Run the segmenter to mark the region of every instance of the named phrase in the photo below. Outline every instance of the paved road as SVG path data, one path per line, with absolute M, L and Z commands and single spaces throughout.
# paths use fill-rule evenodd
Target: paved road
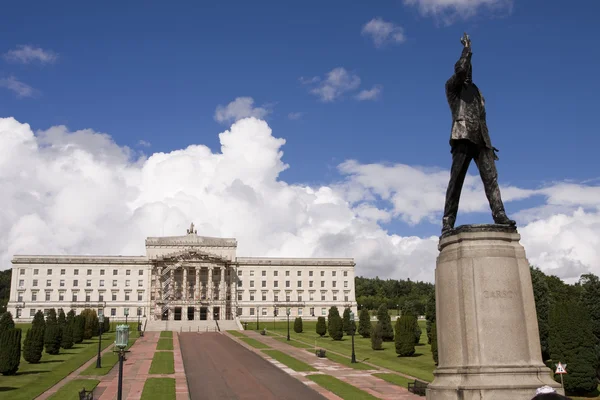
M 225 335 L 216 333 L 181 333 L 180 338 L 180 344 L 191 400 L 202 399 L 230 399 L 291 400 L 325 400 L 321 395 L 298 380 L 289 375 L 258 355 L 240 345 Z

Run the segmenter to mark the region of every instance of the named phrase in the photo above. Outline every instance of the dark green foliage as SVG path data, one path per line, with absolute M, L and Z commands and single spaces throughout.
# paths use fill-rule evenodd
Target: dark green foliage
M 6 313 L 6 307 L 9 299 L 12 273 L 12 269 L 8 269 L 0 272 L 0 314 Z
M 70 349 L 72 348 L 74 343 L 73 336 L 73 328 L 74 324 L 72 323 L 70 324 L 66 324 L 63 330 L 62 335 L 61 343 L 60 347 L 64 349 Z
M 382 325 L 380 322 L 376 322 L 378 323 L 372 328 L 372 332 L 370 334 L 371 341 L 371 345 L 373 350 L 381 350 L 384 348 L 382 347 L 383 339 L 382 337 L 383 333 Z
M 438 365 L 438 352 L 437 337 L 436 324 L 434 321 L 431 325 L 431 350 L 433 359 L 436 366 Z
M 85 319 L 80 315 L 78 315 L 74 317 L 73 328 L 73 339 L 74 343 L 82 343 L 83 339 L 85 324 Z
M 23 348 L 23 358 L 29 363 L 39 363 L 41 359 L 44 347 L 45 329 L 46 325 L 44 319 L 43 313 L 39 310 L 35 315 L 32 324 L 32 326 L 27 332 Z
M 83 339 L 89 339 L 93 336 L 98 335 L 99 331 L 98 329 L 99 323 L 96 311 L 91 309 L 84 309 L 81 314 L 81 315 L 85 322 L 84 326 L 84 330 Z
M 106 316 L 104 316 L 103 327 L 103 332 L 109 332 L 110 330 L 110 318 Z
M 332 339 L 337 340 L 341 340 L 344 334 L 343 329 L 343 324 L 342 319 L 339 314 L 339 312 L 336 306 L 332 306 L 329 310 L 328 321 L 328 327 L 327 325 L 329 335 Z
M 597 369 L 598 361 L 595 351 L 597 340 L 592 330 L 591 320 L 584 306 L 575 301 L 558 301 L 551 312 L 549 321 L 550 325 L 550 334 L 549 338 L 550 352 L 553 363 L 560 362 L 567 365 L 567 373 L 564 377 L 564 386 L 567 393 L 575 394 L 591 392 L 597 388 Z
M 415 326 L 414 337 L 415 341 L 414 344 L 417 345 L 420 343 L 420 339 L 422 334 L 422 330 L 419 325 L 415 317 Z
M 15 326 L 12 315 L 10 312 L 4 312 L 0 317 L 0 333 L 10 330 L 15 328 Z
M 345 308 L 343 313 L 342 322 L 343 332 L 347 335 L 351 335 L 352 333 L 352 329 L 350 317 L 351 313 L 351 309 L 349 308 Z
M 21 329 L 10 328 L 0 332 L 0 373 L 4 375 L 15 375 L 19 367 L 21 355 L 21 337 L 22 333 Z
M 591 319 L 591 327 L 594 334 L 599 341 L 600 339 L 600 279 L 596 276 L 592 274 L 585 274 L 580 277 L 579 283 L 581 286 L 581 302 L 587 311 Z
M 394 341 L 394 331 L 392 326 L 391 321 L 386 304 L 382 304 L 379 308 L 377 312 L 377 318 L 379 323 L 381 323 L 382 333 L 382 337 L 383 341 Z
M 70 310 L 66 315 L 66 323 L 68 324 L 72 324 L 74 320 L 75 316 L 75 312 L 74 310 Z
M 59 311 L 57 319 L 57 324 L 59 327 L 59 347 L 61 342 L 62 344 L 62 335 L 63 335 L 66 324 L 66 317 L 64 312 L 63 309 L 59 309 Z
M 404 314 L 401 318 L 397 319 L 396 324 L 395 348 L 398 355 L 402 357 L 406 357 L 414 355 L 415 351 L 415 325 L 417 325 L 416 317 L 410 314 Z
M 46 319 L 46 326 L 44 338 L 44 344 L 46 353 L 53 355 L 58 354 L 60 349 L 61 339 L 60 328 L 58 324 L 57 317 L 55 309 L 49 309 Z
M 370 320 L 370 316 L 368 311 L 366 308 L 362 308 L 359 313 L 359 321 L 358 332 L 363 338 L 367 338 L 370 337 L 372 328 Z
M 294 332 L 298 333 L 302 333 L 303 331 L 303 327 L 302 318 L 300 317 L 296 317 L 294 321 Z
M 316 333 L 322 337 L 327 333 L 327 328 L 326 324 L 325 317 L 320 316 L 319 318 L 318 316 L 316 327 Z
M 539 330 L 542 358 L 544 361 L 550 359 L 549 338 L 549 327 L 550 305 L 551 297 L 545 274 L 535 267 L 530 267 L 531 276 Z
M 427 332 L 428 344 L 431 344 L 432 336 L 432 324 L 436 322 L 436 303 L 435 290 L 429 294 L 429 296 L 427 300 L 425 316 L 426 318 L 426 328 Z
M 356 298 L 357 303 L 370 310 L 377 310 L 381 304 L 385 303 L 388 309 L 396 309 L 398 304 L 402 307 L 407 300 L 414 304 L 416 315 L 421 315 L 425 314 L 425 306 L 429 295 L 434 289 L 434 284 L 425 282 L 414 282 L 410 280 L 396 280 L 392 279 L 382 280 L 378 278 L 373 278 L 355 277 Z
M 45 328 L 46 324 L 43 312 L 39 309 L 34 316 L 32 323 L 32 328 Z

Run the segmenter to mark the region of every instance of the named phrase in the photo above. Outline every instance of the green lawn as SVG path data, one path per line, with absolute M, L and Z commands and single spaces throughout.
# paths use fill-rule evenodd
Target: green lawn
M 408 388 L 408 383 L 410 382 L 414 382 L 414 380 L 395 374 L 389 373 L 377 373 L 372 375 L 393 384 L 404 387 L 404 388 Z
M 342 356 L 331 352 L 326 352 L 326 358 L 332 361 L 354 369 L 363 370 L 374 370 L 378 368 L 362 363 L 358 359 L 356 363 L 351 363 L 351 358 Z
M 259 349 L 266 349 L 270 347 L 266 344 L 255 339 L 251 338 L 243 337 L 245 338 L 239 338 L 243 341 L 253 347 Z
M 86 391 L 94 389 L 98 385 L 99 381 L 91 379 L 77 379 L 68 383 L 61 388 L 53 395 L 48 399 L 53 400 L 79 400 L 79 393 L 84 387 Z
M 90 376 L 95 376 L 106 375 L 114 366 L 118 361 L 118 357 L 117 353 L 109 352 L 102 355 L 101 360 L 101 368 L 96 368 L 96 364 L 95 362 L 83 371 L 82 370 L 81 375 Z
M 149 372 L 149 374 L 174 374 L 174 361 L 173 352 L 156 352 L 153 357 L 153 358 Z
M 98 347 L 98 338 L 94 337 L 79 344 L 75 344 L 73 348 L 68 350 L 61 349 L 59 355 L 49 355 L 44 352 L 39 364 L 30 364 L 22 358 L 16 376 L 0 376 L 0 397 L 6 396 L 12 400 L 29 400 L 36 397 L 54 385 L 96 355 Z M 113 343 L 115 338 L 114 333 L 103 334 L 102 341 L 102 349 L 106 348 Z M 26 333 L 32 324 L 16 324 L 19 328 L 23 329 L 22 340 L 25 341 Z
M 263 352 L 272 358 L 280 362 L 295 371 L 301 372 L 318 371 L 315 368 L 299 360 L 280 351 L 276 350 L 263 350 Z
M 246 335 L 240 331 L 234 330 L 227 330 L 226 332 L 232 335 L 232 336 L 239 337 L 246 337 Z
M 148 378 L 145 383 L 141 397 L 141 400 L 176 400 L 175 383 L 175 378 Z
M 290 345 L 298 348 L 307 349 L 311 349 L 312 352 L 314 350 L 314 346 L 312 346 L 306 343 L 295 340 L 293 340 L 287 341 L 286 337 L 275 336 L 274 339 Z
M 173 350 L 173 339 L 171 338 L 160 338 L 158 341 L 157 345 L 156 350 Z
M 407 374 L 428 382 L 433 381 L 433 371 L 435 367 L 431 353 L 431 347 L 427 343 L 425 321 L 420 320 L 419 324 L 422 330 L 420 345 L 416 346 L 416 355 L 412 357 L 397 357 L 394 342 L 384 342 L 382 350 L 376 351 L 371 349 L 370 339 L 363 338 L 359 335 L 355 335 L 355 351 L 357 360 L 366 362 L 401 373 Z M 321 338 L 315 333 L 316 321 L 303 321 L 304 332 L 299 334 L 291 330 L 290 335 L 292 339 L 298 340 L 310 346 L 324 349 L 342 354 L 351 354 L 351 338 L 345 335 L 342 341 L 334 341 L 327 336 Z M 260 329 L 265 327 L 271 331 L 272 335 L 277 333 L 283 336 L 287 336 L 287 322 L 283 321 L 275 323 L 271 322 L 261 323 Z M 395 323 L 394 317 L 391 323 Z
M 377 398 L 364 391 L 359 389 L 332 376 L 320 374 L 315 374 L 311 375 L 308 375 L 307 378 L 340 397 L 344 399 L 361 400 L 375 400 Z
M 160 334 L 160 338 L 172 338 L 173 336 L 173 332 L 171 331 L 162 331 Z

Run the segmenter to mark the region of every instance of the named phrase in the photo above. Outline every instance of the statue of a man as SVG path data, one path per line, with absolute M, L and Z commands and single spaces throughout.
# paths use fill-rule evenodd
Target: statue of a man
M 497 172 L 495 164 L 497 149 L 492 146 L 487 127 L 484 99 L 476 85 L 472 82 L 471 43 L 469 36 L 465 33 L 461 39 L 461 43 L 464 47 L 460 59 L 456 62 L 454 75 L 446 83 L 446 94 L 448 103 L 451 110 L 453 121 L 450 141 L 452 157 L 451 175 L 447 190 L 443 220 L 442 234 L 453 229 L 458 209 L 461 192 L 470 161 L 474 160 L 479 170 L 495 223 L 514 226 L 515 222 L 507 217 L 503 204 L 497 180 Z

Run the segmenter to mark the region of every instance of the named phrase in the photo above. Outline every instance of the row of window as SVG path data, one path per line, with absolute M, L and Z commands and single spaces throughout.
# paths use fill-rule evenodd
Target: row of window
M 262 270 L 261 272 L 261 276 L 265 277 L 267 276 L 267 272 L 266 270 Z M 273 274 L 274 277 L 278 277 L 278 272 L 280 272 L 276 270 L 272 270 Z M 331 275 L 332 277 L 336 277 L 337 275 L 337 271 L 333 270 L 335 271 L 331 271 Z M 297 276 L 301 277 L 303 271 L 299 270 L 297 272 Z M 250 270 L 249 275 L 250 277 L 254 276 L 254 270 Z M 323 277 L 325 276 L 325 271 L 323 270 L 321 271 L 320 272 L 320 276 Z M 238 272 L 238 276 L 242 276 L 243 274 L 242 275 L 243 270 L 239 269 Z M 311 277 L 313 276 L 313 271 L 308 271 L 308 276 Z M 343 276 L 346 277 L 348 276 L 348 271 L 343 271 Z M 286 277 L 290 276 L 290 271 L 285 271 L 285 275 Z
M 52 275 L 54 269 L 48 268 L 46 274 L 48 275 Z M 25 275 L 27 269 L 21 268 L 20 271 L 20 275 Z M 33 275 L 39 275 L 39 269 L 33 269 Z M 60 275 L 66 275 L 66 269 L 60 269 Z M 144 269 L 138 270 L 138 275 L 142 276 L 144 273 Z M 74 275 L 79 275 L 79 269 L 74 269 L 73 272 Z M 87 269 L 87 275 L 92 275 L 93 269 Z M 125 270 L 125 275 L 131 275 L 131 269 Z M 105 269 L 100 269 L 100 275 L 105 275 Z M 113 275 L 118 275 L 118 269 L 113 269 Z
M 267 281 L 262 280 L 261 284 L 262 289 L 267 287 Z M 287 280 L 285 282 L 285 287 L 287 288 L 291 287 L 291 281 Z M 299 280 L 298 279 L 296 287 L 301 288 L 303 281 Z M 320 287 L 325 289 L 326 281 L 320 281 Z M 279 286 L 279 281 L 273 281 L 273 287 L 278 288 Z M 251 280 L 249 283 L 249 287 L 255 287 L 255 281 Z M 309 287 L 310 288 L 314 287 L 314 281 L 310 280 L 312 281 L 308 281 Z M 337 281 L 332 281 L 331 283 L 333 288 L 337 288 Z M 348 281 L 343 281 L 344 288 L 348 288 Z M 242 286 L 243 282 L 238 280 L 238 286 Z
M 85 283 L 86 287 L 92 287 L 92 279 L 87 279 Z M 32 287 L 38 287 L 38 279 L 32 279 Z M 52 280 L 49 278 L 46 282 L 46 287 L 52 287 Z M 75 279 L 72 283 L 72 287 L 78 287 L 79 280 Z M 25 280 L 20 278 L 19 283 L 19 287 L 23 287 L 25 284 Z M 60 288 L 65 286 L 65 280 L 61 279 L 59 283 Z M 105 280 L 101 279 L 99 283 L 100 288 L 105 286 Z M 127 287 L 131 286 L 131 280 L 125 280 L 125 286 Z M 112 286 L 115 287 L 118 285 L 118 280 L 114 279 L 116 280 L 112 280 Z M 142 287 L 144 280 L 140 279 L 138 282 L 138 287 Z
M 257 311 L 263 316 L 268 316 L 268 309 L 265 307 L 259 307 L 255 308 L 250 306 L 249 311 L 249 316 L 255 316 Z M 294 315 L 294 310 L 296 311 L 295 316 L 303 316 L 304 312 L 304 308 L 290 308 L 290 315 Z M 286 315 L 286 309 L 280 310 L 278 308 L 274 308 L 272 315 L 276 316 L 280 316 Z M 309 311 L 309 316 L 315 316 L 315 308 L 310 306 Z M 327 308 L 320 308 L 321 315 L 326 317 L 327 313 Z M 243 312 L 244 308 L 240 307 L 236 309 L 238 315 L 244 315 Z
M 117 316 L 117 308 L 111 308 L 110 311 L 110 316 L 113 317 Z M 138 306 L 136 315 L 141 317 L 143 315 L 143 311 L 141 307 L 139 307 Z M 30 317 L 34 317 L 36 313 L 39 310 L 31 308 L 33 309 L 30 309 Z M 17 309 L 16 312 L 16 318 L 21 318 L 22 314 L 22 309 Z M 47 316 L 48 314 L 49 309 L 43 309 L 44 315 Z M 122 309 L 122 316 L 125 317 L 125 309 Z
M 298 293 L 295 301 L 302 302 L 304 298 L 302 293 Z M 326 296 L 327 292 L 323 291 L 320 295 L 321 301 L 327 301 Z M 338 301 L 338 292 L 332 292 L 332 301 Z M 250 291 L 249 297 L 249 301 L 255 301 L 255 293 Z M 261 301 L 267 301 L 267 292 L 262 292 L 261 297 Z M 309 292 L 309 301 L 315 301 L 314 292 Z M 274 293 L 273 297 L 273 301 L 276 302 L 280 301 L 278 293 Z M 243 296 L 242 292 L 238 292 L 237 301 L 243 301 Z M 286 293 L 285 297 L 285 301 L 289 302 L 293 300 L 291 300 L 291 294 Z M 349 302 L 349 295 L 346 291 L 344 294 L 344 301 Z
M 45 301 L 51 301 L 52 295 L 52 291 L 45 291 Z M 31 293 L 31 301 L 38 301 L 38 292 L 35 291 Z M 58 301 L 65 301 L 65 292 L 60 291 L 62 292 L 58 292 Z M 130 292 L 124 292 L 124 301 L 131 301 L 131 296 Z M 85 301 L 90 303 L 92 297 L 91 293 L 87 292 L 85 294 Z M 117 293 L 111 293 L 111 301 L 118 301 L 118 297 L 119 297 Z M 76 302 L 78 301 L 78 293 L 72 293 L 71 301 Z M 24 302 L 23 292 L 18 292 L 18 302 Z M 137 292 L 137 301 L 143 301 L 143 292 Z M 102 292 L 98 294 L 98 301 L 103 302 L 105 296 Z

